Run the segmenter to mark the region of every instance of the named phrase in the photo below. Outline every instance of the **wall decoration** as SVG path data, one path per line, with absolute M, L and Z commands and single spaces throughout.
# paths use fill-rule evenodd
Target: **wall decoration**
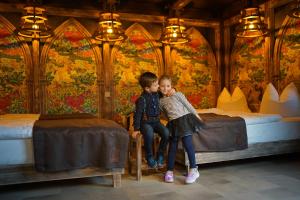
M 231 77 L 231 89 L 233 89 L 238 85 L 243 91 L 246 96 L 248 103 L 249 108 L 253 111 L 258 111 L 260 103 L 262 99 L 263 92 L 268 80 L 267 79 L 267 71 L 265 49 L 265 41 L 264 37 L 257 37 L 255 38 L 238 38 L 235 40 L 233 48 L 230 59 L 230 65 L 231 69 L 230 73 Z
M 279 50 L 280 51 L 279 56 L 279 91 L 281 91 L 291 82 L 295 82 L 297 86 L 299 91 L 300 91 L 300 39 L 300 19 L 287 17 L 287 21 L 286 25 L 283 26 L 284 28 L 282 37 L 277 38 L 281 40 L 281 46 Z
M 172 63 L 171 72 L 175 88 L 179 91 L 183 92 L 195 108 L 209 108 L 215 106 L 216 98 L 216 89 L 213 83 L 217 77 L 217 70 L 216 59 L 212 50 L 209 44 L 199 31 L 198 32 L 195 28 L 191 28 L 186 32 L 191 36 L 192 40 L 188 43 L 174 46 L 171 55 Z
M 4 17 L 0 16 L 0 113 L 26 113 L 30 111 L 30 103 L 29 95 L 30 97 L 29 85 L 30 69 L 31 61 L 27 58 L 30 58 L 30 54 L 29 49 L 26 43 L 24 44 L 21 43 L 19 38 L 13 34 L 14 27 Z
M 52 114 L 77 113 L 88 113 L 97 114 L 99 111 L 99 91 L 97 83 L 97 75 L 99 63 L 96 58 L 95 48 L 90 40 L 91 36 L 83 26 L 74 19 L 69 19 L 61 25 L 55 30 L 55 37 L 46 41 L 50 44 L 44 47 L 42 54 L 42 63 L 43 67 L 42 76 L 44 80 L 44 91 L 45 113 Z
M 112 51 L 112 57 L 111 55 L 113 70 L 114 98 L 114 119 L 119 122 L 123 121 L 122 120 L 122 116 L 126 116 L 135 109 L 135 102 L 137 98 L 138 98 L 142 91 L 141 87 L 139 86 L 138 79 L 140 75 L 144 72 L 149 71 L 155 73 L 158 77 L 163 66 L 162 61 L 162 56 L 157 44 L 149 33 L 139 24 L 135 23 L 127 29 L 125 33 L 128 37 L 124 42 L 116 43 Z

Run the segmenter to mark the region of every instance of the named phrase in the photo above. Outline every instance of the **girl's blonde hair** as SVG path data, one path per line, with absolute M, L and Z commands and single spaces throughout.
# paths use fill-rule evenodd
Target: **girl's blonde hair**
M 172 85 L 172 80 L 171 76 L 167 75 L 162 75 L 159 79 L 159 84 L 162 82 L 160 81 L 169 80 Z

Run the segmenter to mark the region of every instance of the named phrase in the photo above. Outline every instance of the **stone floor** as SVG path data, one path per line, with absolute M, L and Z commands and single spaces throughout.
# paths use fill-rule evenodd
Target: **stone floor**
M 115 189 L 111 187 L 111 178 L 107 177 L 101 177 L 48 182 L 15 185 L 0 187 L 0 200 L 63 200 L 100 200 L 104 199 L 123 200 L 135 200 L 139 199 L 148 200 L 179 200 L 183 199 L 190 200 L 198 199 L 211 200 L 234 200 L 238 199 L 243 200 L 300 200 L 300 154 L 294 154 L 292 155 L 280 156 L 221 163 L 216 164 L 200 165 L 199 168 L 201 175 L 199 179 L 195 184 L 187 185 L 184 184 L 184 175 L 185 169 L 181 166 L 177 166 L 175 183 L 163 183 L 163 174 L 159 173 L 147 176 L 143 176 L 143 180 L 140 182 L 135 181 L 135 177 L 128 175 L 123 175 L 122 187 Z

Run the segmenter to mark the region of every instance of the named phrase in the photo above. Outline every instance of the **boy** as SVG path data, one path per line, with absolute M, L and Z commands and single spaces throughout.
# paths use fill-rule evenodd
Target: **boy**
M 136 109 L 134 113 L 134 136 L 140 131 L 143 136 L 144 140 L 145 150 L 147 163 L 150 168 L 161 167 L 163 166 L 164 158 L 164 152 L 165 152 L 169 137 L 169 131 L 165 126 L 160 123 L 160 119 L 159 117 L 160 113 L 159 100 L 158 87 L 159 89 L 158 79 L 156 75 L 150 72 L 146 72 L 141 75 L 139 79 L 139 83 L 143 89 L 141 96 L 137 99 L 136 104 Z M 154 132 L 159 134 L 161 138 L 157 155 L 155 160 L 152 153 L 152 146 L 153 142 Z

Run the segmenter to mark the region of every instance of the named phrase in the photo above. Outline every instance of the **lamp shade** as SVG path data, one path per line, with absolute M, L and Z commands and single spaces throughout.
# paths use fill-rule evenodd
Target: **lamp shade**
M 119 19 L 119 15 L 115 13 L 109 12 L 104 13 L 100 14 L 100 19 L 98 23 L 98 28 L 94 36 L 96 40 L 103 41 L 112 42 L 124 40 L 126 37 L 122 28 L 122 24 Z
M 186 32 L 186 27 L 183 25 L 184 21 L 183 19 L 177 18 L 168 18 L 167 21 L 166 25 L 163 30 L 162 37 L 161 35 L 160 41 L 165 44 L 182 44 L 190 41 Z
M 259 8 L 257 7 L 248 7 L 250 8 L 246 8 L 241 11 L 241 15 L 240 24 L 237 26 L 236 31 L 236 36 L 239 37 L 258 37 L 267 35 L 268 33 L 267 25 L 265 24 L 264 23 L 264 17 L 260 15 Z
M 24 13 L 22 17 L 21 18 L 21 22 L 20 27 L 18 31 L 18 35 L 29 38 L 40 38 L 38 39 L 51 37 L 52 33 L 51 32 L 50 27 L 48 24 L 48 20 L 45 14 L 45 9 L 41 7 L 33 6 L 28 6 L 24 7 Z

